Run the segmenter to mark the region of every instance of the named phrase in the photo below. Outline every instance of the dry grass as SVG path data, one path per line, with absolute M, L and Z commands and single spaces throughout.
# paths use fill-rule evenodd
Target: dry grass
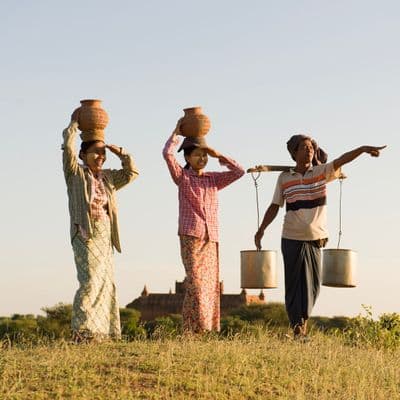
M 0 350 L 0 399 L 108 399 L 322 399 L 400 399 L 400 351 L 384 351 L 371 348 L 355 348 L 342 345 L 339 339 L 316 334 L 309 344 L 294 342 L 276 334 L 263 334 L 257 338 L 243 336 L 231 340 L 214 338 L 200 339 L 187 338 L 155 341 L 141 341 L 129 343 L 109 343 L 77 346 L 62 342 L 58 342 L 48 345 Z

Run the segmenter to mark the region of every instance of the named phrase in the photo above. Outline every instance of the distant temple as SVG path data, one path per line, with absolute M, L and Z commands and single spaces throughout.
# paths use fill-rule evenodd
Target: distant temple
M 145 285 L 140 297 L 137 298 L 127 305 L 125 306 L 128 308 L 133 308 L 141 312 L 141 320 L 146 321 L 153 320 L 158 317 L 165 316 L 169 314 L 181 314 L 185 290 L 183 282 L 175 281 L 175 293 L 170 292 L 168 293 L 150 293 Z M 221 316 L 227 315 L 232 309 L 237 308 L 243 305 L 256 304 L 265 304 L 265 297 L 263 292 L 261 291 L 259 295 L 248 295 L 245 289 L 242 290 L 240 294 L 223 294 L 223 282 L 220 282 L 221 304 Z

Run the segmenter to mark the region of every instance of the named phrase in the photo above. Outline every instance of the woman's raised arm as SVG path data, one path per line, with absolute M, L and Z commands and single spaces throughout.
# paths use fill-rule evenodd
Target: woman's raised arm
M 76 174 L 79 168 L 77 154 L 76 155 L 75 144 L 76 138 L 78 131 L 78 123 L 72 119 L 67 128 L 64 129 L 63 134 L 63 142 L 62 146 L 63 154 L 63 168 L 66 181 L 69 177 Z

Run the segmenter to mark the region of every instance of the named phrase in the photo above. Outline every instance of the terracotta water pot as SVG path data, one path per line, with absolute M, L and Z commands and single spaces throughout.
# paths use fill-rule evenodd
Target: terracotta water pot
M 82 141 L 97 140 L 104 140 L 104 130 L 109 122 L 109 118 L 107 113 L 101 106 L 101 100 L 95 99 L 86 99 L 80 101 L 82 106 L 75 110 L 73 115 L 77 112 L 79 116 L 78 119 L 78 127 L 82 132 L 81 137 Z
M 190 137 L 204 136 L 210 131 L 211 125 L 209 118 L 203 113 L 201 107 L 193 107 L 189 108 L 185 108 L 183 111 L 185 113 L 181 123 L 181 133 L 183 136 Z
M 241 254 L 241 288 L 277 288 L 277 275 L 276 266 L 277 252 L 273 250 L 244 250 L 240 252 Z
M 324 286 L 348 288 L 355 287 L 356 285 L 356 274 L 357 254 L 355 251 L 348 249 L 325 249 L 323 252 L 322 284 Z
M 94 130 L 96 131 L 88 132 L 82 132 L 80 135 L 82 142 L 97 141 L 101 141 L 105 142 L 105 135 L 104 131 L 100 130 Z

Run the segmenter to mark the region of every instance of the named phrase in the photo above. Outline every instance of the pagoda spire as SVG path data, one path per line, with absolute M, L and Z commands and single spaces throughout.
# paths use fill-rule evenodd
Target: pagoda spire
M 148 296 L 149 293 L 147 287 L 145 283 L 142 293 L 141 291 L 141 296 L 143 297 Z

